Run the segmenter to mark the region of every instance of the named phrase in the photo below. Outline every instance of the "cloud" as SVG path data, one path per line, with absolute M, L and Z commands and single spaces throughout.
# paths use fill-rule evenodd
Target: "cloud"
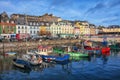
M 59 0 L 52 0 L 51 5 L 61 6 L 66 5 L 72 2 L 70 1 L 72 0 L 63 0 L 65 1 Z
M 0 0 L 0 12 L 6 11 L 9 14 L 16 13 L 23 14 L 34 15 L 38 15 L 38 16 L 42 15 L 46 13 L 50 13 L 56 16 L 58 16 L 64 19 L 77 20 L 87 20 L 92 23 L 97 24 L 110 24 L 112 22 L 120 24 L 119 20 L 120 16 L 119 12 L 120 6 L 120 0 L 19 0 L 21 1 L 15 0 Z
M 3 8 L 10 8 L 14 9 L 15 7 L 11 2 L 7 1 L 0 1 L 0 7 Z
M 14 13 L 25 14 L 36 15 L 40 15 L 42 13 L 47 12 L 48 7 L 47 9 L 48 5 L 46 5 L 46 2 L 41 0 L 37 1 L 38 0 L 24 0 L 18 1 L 16 4 L 16 0 L 11 1 L 7 0 L 5 1 L 0 1 L 0 4 L 3 4 L 1 5 L 0 6 L 0 11 L 6 11 L 8 13 Z
M 118 17 L 114 16 L 115 17 L 110 17 L 102 19 L 101 18 L 101 23 L 106 23 L 117 22 L 119 20 L 120 20 Z
M 114 0 L 110 2 L 109 5 L 110 8 L 113 7 L 119 6 L 120 4 L 120 0 Z
M 88 9 L 86 12 L 87 13 L 94 13 L 99 10 L 105 8 L 107 6 L 103 3 L 99 3 L 97 4 L 93 7 Z

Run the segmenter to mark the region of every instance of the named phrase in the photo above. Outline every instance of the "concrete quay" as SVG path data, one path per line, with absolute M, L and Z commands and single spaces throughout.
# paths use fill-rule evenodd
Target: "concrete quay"
M 0 53 L 11 51 L 22 51 L 28 49 L 28 50 L 33 49 L 38 49 L 36 48 L 40 45 L 49 45 L 53 46 L 67 44 L 68 45 L 80 42 L 82 40 L 80 39 L 70 39 L 72 40 L 68 39 L 64 39 L 66 40 L 52 40 L 38 41 L 32 41 L 28 42 L 30 41 L 26 42 L 12 42 L 2 43 L 4 42 L 0 43 Z M 85 40 L 92 40 L 94 42 L 102 42 L 103 40 L 103 38 L 82 38 Z M 120 38 L 107 38 L 108 43 L 110 41 L 117 41 L 115 42 L 120 43 Z

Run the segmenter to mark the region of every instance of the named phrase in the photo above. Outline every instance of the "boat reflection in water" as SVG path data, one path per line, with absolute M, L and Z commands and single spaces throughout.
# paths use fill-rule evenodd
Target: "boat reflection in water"
M 31 69 L 23 69 L 13 65 L 12 68 L 13 70 L 22 72 L 23 73 L 28 73 L 28 75 L 31 71 Z

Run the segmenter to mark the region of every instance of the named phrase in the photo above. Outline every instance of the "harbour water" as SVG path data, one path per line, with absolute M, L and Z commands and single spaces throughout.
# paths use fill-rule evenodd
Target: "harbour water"
M 120 80 L 120 53 L 118 52 L 111 52 L 111 55 L 107 57 L 105 57 L 93 55 L 90 60 L 86 59 L 72 60 L 63 65 L 59 64 L 44 63 L 44 65 L 42 66 L 36 66 L 32 67 L 32 70 L 26 70 L 18 68 L 12 65 L 12 64 L 11 60 L 5 59 L 0 61 L 0 80 Z

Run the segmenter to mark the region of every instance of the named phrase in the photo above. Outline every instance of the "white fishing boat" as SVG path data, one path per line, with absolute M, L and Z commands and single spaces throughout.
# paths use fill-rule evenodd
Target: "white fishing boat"
M 27 61 L 32 65 L 39 65 L 43 62 L 41 57 L 38 55 L 31 54 L 33 55 L 29 54 L 24 54 L 22 57 L 23 60 Z
M 15 52 L 6 52 L 5 55 L 12 56 L 13 56 L 17 53 Z
M 53 51 L 53 47 L 49 46 L 40 46 L 42 45 L 38 46 L 38 50 L 34 53 L 38 54 L 43 55 L 48 55 L 52 53 Z

